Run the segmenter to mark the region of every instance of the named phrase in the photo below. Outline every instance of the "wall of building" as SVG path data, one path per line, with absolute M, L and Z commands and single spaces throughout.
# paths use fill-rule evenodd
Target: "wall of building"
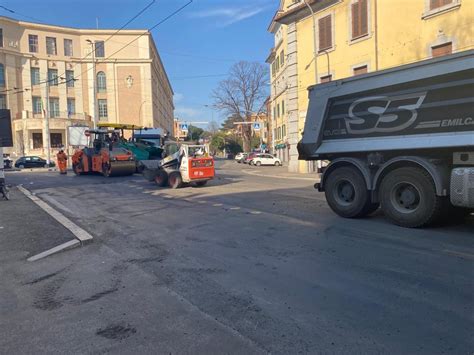
M 430 12 L 430 0 L 401 0 L 397 1 L 367 0 L 368 8 L 368 34 L 362 37 L 352 40 L 351 6 L 356 0 L 327 0 L 318 2 L 314 7 L 317 24 L 322 17 L 331 16 L 332 47 L 317 54 L 317 72 L 315 76 L 314 53 L 313 18 L 302 2 L 284 1 L 281 6 L 282 12 L 276 15 L 276 21 L 287 24 L 290 30 L 294 25 L 295 45 L 297 86 L 295 90 L 287 90 L 297 97 L 297 125 L 289 124 L 289 134 L 292 142 L 299 141 L 303 132 L 308 104 L 307 88 L 316 82 L 321 83 L 321 78 L 330 74 L 333 80 L 354 75 L 354 68 L 367 65 L 368 72 L 384 69 L 425 59 L 432 57 L 432 47 L 448 42 L 452 42 L 452 51 L 455 52 L 474 48 L 474 0 L 453 0 L 451 4 Z M 313 169 L 312 165 L 305 162 L 297 162 L 297 151 L 291 151 L 293 144 L 290 144 L 290 170 L 303 172 Z M 296 14 L 289 20 L 277 20 L 292 11 Z M 317 25 L 317 40 L 319 48 L 319 26 Z
M 44 149 L 33 148 L 33 135 L 37 139 L 40 132 L 43 136 L 43 147 L 48 145 L 47 136 L 45 132 L 45 115 L 48 110 L 51 117 L 49 121 L 51 133 L 61 133 L 63 144 L 67 144 L 67 127 L 76 124 L 91 126 L 95 115 L 98 121 L 159 127 L 171 132 L 173 128 L 173 107 L 172 102 L 173 92 L 162 63 L 150 33 L 143 36 L 144 30 L 123 30 L 116 34 L 116 30 L 97 30 L 77 29 L 31 23 L 0 17 L 0 27 L 3 32 L 3 47 L 0 47 L 0 64 L 4 64 L 6 86 L 0 89 L 0 95 L 5 95 L 7 108 L 11 109 L 16 147 L 10 152 L 42 155 L 46 154 Z M 63 79 L 58 79 L 58 86 L 48 82 L 48 70 L 56 70 L 59 77 L 66 78 L 66 71 L 71 71 L 75 79 L 73 87 L 68 87 Z M 96 100 L 94 100 L 94 86 L 99 72 L 104 72 L 106 79 L 106 87 L 96 92 Z M 92 46 L 90 42 L 104 41 L 104 55 L 100 57 L 93 57 Z M 47 53 L 46 37 L 56 38 L 56 53 Z M 48 108 L 49 99 L 57 98 L 59 103 L 57 115 L 53 114 L 52 106 Z M 33 85 L 31 75 L 32 68 L 39 68 L 39 84 Z M 37 50 L 31 50 L 29 35 L 37 36 Z M 65 40 L 72 40 L 72 53 L 65 52 Z M 68 109 L 68 103 L 73 99 L 75 103 L 75 114 Z M 107 110 L 100 110 L 104 115 L 99 115 L 99 102 L 106 103 Z M 34 101 L 41 99 L 41 109 L 35 108 Z M 93 58 L 96 64 L 94 72 Z

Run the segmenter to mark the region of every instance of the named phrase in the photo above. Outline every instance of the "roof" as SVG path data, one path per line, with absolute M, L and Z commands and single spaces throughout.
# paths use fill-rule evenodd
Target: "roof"
M 75 33 L 79 35 L 84 34 L 84 35 L 91 34 L 114 34 L 118 29 L 104 29 L 82 28 L 78 28 L 47 24 L 38 23 L 20 20 L 4 16 L 0 16 L 0 21 L 5 21 L 21 25 L 50 31 L 65 32 Z M 147 32 L 150 34 L 147 29 L 123 29 L 119 31 L 123 34 L 134 35 L 139 35 Z
M 278 23 L 287 25 L 295 22 L 307 16 L 310 16 L 311 14 L 308 4 L 309 4 L 315 13 L 329 6 L 340 2 L 340 0 L 302 0 L 300 4 L 292 7 L 286 11 L 280 12 L 275 15 L 274 21 Z

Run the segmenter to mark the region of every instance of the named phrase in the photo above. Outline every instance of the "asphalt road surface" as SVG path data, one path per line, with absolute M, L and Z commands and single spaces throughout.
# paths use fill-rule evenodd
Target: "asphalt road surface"
M 472 217 L 463 224 L 420 230 L 405 229 L 389 224 L 380 213 L 366 219 L 348 220 L 334 215 L 326 205 L 324 195 L 315 191 L 310 180 L 282 177 L 285 168 L 256 168 L 225 162 L 217 172 L 218 178 L 205 187 L 174 190 L 156 187 L 139 176 L 120 178 L 62 176 L 49 172 L 9 173 L 6 178 L 13 184 L 22 184 L 94 236 L 94 243 L 32 263 L 25 262 L 26 252 L 7 256 L 8 250 L 0 254 L 4 267 L 1 273 L 0 353 L 176 353 L 235 354 L 271 353 L 282 354 L 311 353 L 471 354 L 474 349 L 474 221 Z M 17 235 L 32 228 L 26 215 L 18 215 L 24 222 Z M 13 196 L 22 199 L 18 191 Z

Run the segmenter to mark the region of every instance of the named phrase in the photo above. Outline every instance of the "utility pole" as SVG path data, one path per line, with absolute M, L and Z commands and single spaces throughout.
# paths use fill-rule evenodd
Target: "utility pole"
M 313 57 L 314 64 L 315 82 L 315 86 L 318 82 L 318 78 L 317 61 L 317 38 L 316 21 L 315 14 L 312 8 L 308 2 L 308 0 L 304 0 L 304 2 L 309 9 L 311 13 L 313 25 L 313 36 L 314 44 L 313 42 L 314 50 L 314 59 Z
M 88 39 L 86 41 L 91 45 L 91 49 L 93 69 L 93 77 L 92 81 L 93 85 L 93 126 L 95 130 L 97 128 L 98 116 L 97 111 L 98 113 L 97 104 L 97 97 L 96 76 L 96 68 L 95 51 L 96 47 L 94 42 Z

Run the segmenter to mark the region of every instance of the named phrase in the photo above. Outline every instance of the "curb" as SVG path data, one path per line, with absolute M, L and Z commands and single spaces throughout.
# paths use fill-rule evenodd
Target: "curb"
M 44 211 L 52 217 L 72 233 L 75 237 L 82 245 L 93 241 L 93 236 L 83 229 L 74 223 L 61 213 L 57 211 L 50 206 L 45 202 L 20 185 L 19 184 L 18 188 L 21 192 L 35 203 Z

